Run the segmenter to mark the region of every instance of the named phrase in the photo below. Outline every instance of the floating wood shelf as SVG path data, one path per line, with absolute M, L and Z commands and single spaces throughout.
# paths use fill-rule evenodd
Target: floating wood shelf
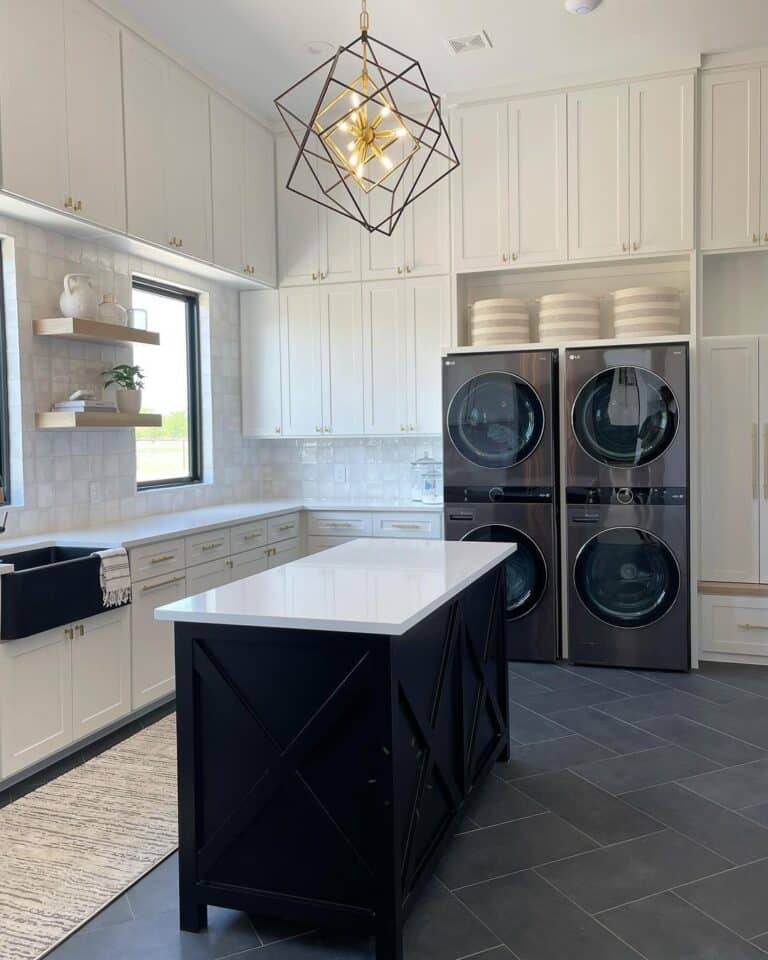
M 82 412 L 70 411 L 53 411 L 36 414 L 36 428 L 41 429 L 119 428 L 150 427 L 157 427 L 162 426 L 162 416 L 158 414 L 130 414 L 95 411 Z
M 39 319 L 34 322 L 34 335 L 112 344 L 115 343 L 138 343 L 150 345 L 160 345 L 160 333 L 83 318 L 58 317 Z
M 698 581 L 698 594 L 726 595 L 745 596 L 768 596 L 768 584 L 754 583 L 722 582 L 710 581 Z

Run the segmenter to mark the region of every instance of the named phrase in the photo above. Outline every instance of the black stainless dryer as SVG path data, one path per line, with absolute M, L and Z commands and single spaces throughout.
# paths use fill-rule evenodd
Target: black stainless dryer
M 569 579 L 568 616 L 569 656 L 576 663 L 648 669 L 686 670 L 690 669 L 690 642 L 689 549 L 687 491 L 683 488 L 586 489 L 568 488 L 567 529 Z
M 506 562 L 505 616 L 507 640 L 507 657 L 511 660 L 554 661 L 559 655 L 560 644 L 558 531 L 556 519 L 557 513 L 553 490 L 509 487 L 446 487 L 445 521 L 446 540 L 479 540 L 517 543 L 517 550 Z
M 688 347 L 684 344 L 628 345 L 624 347 L 572 349 L 565 354 L 565 399 L 568 424 L 566 438 L 566 484 L 570 487 L 687 487 L 688 465 Z
M 555 487 L 557 472 L 556 434 L 557 426 L 557 351 L 543 350 L 452 355 L 443 360 L 444 459 L 444 481 L 447 486 L 492 486 Z

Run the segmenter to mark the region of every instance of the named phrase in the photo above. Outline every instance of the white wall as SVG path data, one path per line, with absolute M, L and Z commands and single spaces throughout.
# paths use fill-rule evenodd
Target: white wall
M 240 422 L 239 295 L 231 289 L 97 245 L 0 216 L 9 350 L 12 456 L 12 506 L 7 527 L 10 535 L 62 530 L 230 501 L 251 499 L 261 493 L 258 465 L 259 444 L 242 439 Z M 102 430 L 50 432 L 34 430 L 34 414 L 82 386 L 101 383 L 100 371 L 131 357 L 131 348 L 35 337 L 32 332 L 33 319 L 59 315 L 58 301 L 65 273 L 82 272 L 94 276 L 99 293 L 114 293 L 122 304 L 129 304 L 133 272 L 201 291 L 203 390 L 206 401 L 206 483 L 167 491 L 136 492 L 134 431 L 130 430 Z

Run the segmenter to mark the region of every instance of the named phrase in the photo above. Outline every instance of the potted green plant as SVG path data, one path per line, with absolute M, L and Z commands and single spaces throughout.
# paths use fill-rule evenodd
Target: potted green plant
M 116 386 L 116 400 L 118 411 L 127 414 L 139 414 L 142 404 L 142 389 L 144 385 L 144 375 L 140 366 L 125 364 L 118 364 L 109 370 L 102 373 L 105 378 L 105 387 Z

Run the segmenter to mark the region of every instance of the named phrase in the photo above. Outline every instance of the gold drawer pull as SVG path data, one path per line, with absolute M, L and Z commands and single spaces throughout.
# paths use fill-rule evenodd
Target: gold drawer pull
M 154 565 L 166 562 L 175 559 L 175 554 L 168 554 L 164 555 L 151 558 L 150 563 Z
M 392 527 L 400 529 L 420 529 L 420 524 L 416 523 L 396 522 L 392 522 Z
M 752 630 L 768 630 L 768 624 L 761 624 L 742 623 L 738 624 L 739 629 Z
M 218 541 L 216 542 L 209 543 L 201 546 L 201 550 L 205 552 L 212 550 L 217 549 L 223 546 L 224 541 Z
M 147 592 L 155 590 L 165 586 L 172 585 L 185 579 L 183 576 L 177 576 L 172 578 L 171 578 L 155 584 L 144 585 L 142 588 L 142 592 Z
M 247 534 L 243 536 L 243 541 L 251 541 L 255 539 L 259 539 L 263 536 L 263 532 L 255 532 L 253 533 Z
M 326 525 L 330 527 L 337 528 L 349 528 L 353 526 L 353 523 L 349 521 L 326 521 Z
M 292 521 L 291 523 L 283 524 L 278 527 L 279 531 L 285 531 L 293 529 L 293 528 L 295 524 Z
M 69 627 L 64 629 L 64 634 L 66 639 L 72 640 L 74 637 L 74 627 Z

